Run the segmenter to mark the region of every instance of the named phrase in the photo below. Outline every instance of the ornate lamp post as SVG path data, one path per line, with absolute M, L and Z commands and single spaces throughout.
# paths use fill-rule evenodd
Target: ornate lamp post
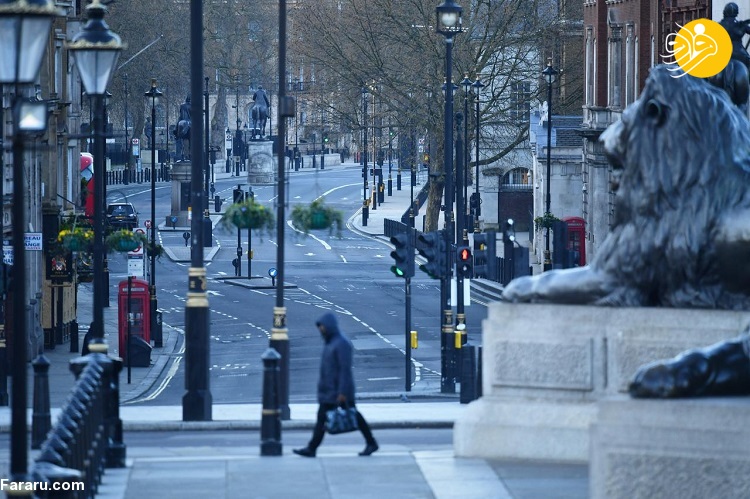
M 485 86 L 479 79 L 479 75 L 477 75 L 477 79 L 472 85 L 475 95 L 476 111 L 475 154 L 475 189 L 473 206 L 474 206 L 473 214 L 474 220 L 474 233 L 480 232 L 479 227 L 479 217 L 481 213 L 481 199 L 479 191 L 479 151 L 480 129 L 480 91 Z
M 76 35 L 69 46 L 69 50 L 74 57 L 86 92 L 91 96 L 94 106 L 94 178 L 104 180 L 105 170 L 104 111 L 103 105 L 107 86 L 115 69 L 118 58 L 123 46 L 120 37 L 111 31 L 103 18 L 107 8 L 98 1 L 94 0 L 86 9 L 89 20 L 81 32 Z M 93 259 L 94 275 L 93 331 L 89 348 L 91 352 L 106 353 L 107 347 L 104 340 L 103 307 L 104 293 L 103 288 L 105 284 L 103 270 L 104 246 L 103 213 L 100 209 L 94 212 L 94 254 Z M 95 183 L 95 198 L 102 199 L 104 181 Z
M 445 87 L 444 132 L 445 211 L 445 226 L 450 243 L 446 245 L 448 262 L 452 261 L 453 221 L 453 113 L 453 91 L 447 86 L 452 84 L 452 59 L 453 37 L 457 34 L 462 32 L 462 8 L 452 0 L 444 0 L 436 9 L 436 32 L 442 34 L 445 38 L 446 49 L 445 68 Z M 454 361 L 452 311 L 448 299 L 450 281 L 452 269 L 441 278 L 441 306 L 443 310 L 441 330 L 441 393 L 455 393 L 455 365 Z
M 152 79 L 150 89 L 144 94 L 146 98 L 150 100 L 151 106 L 151 215 L 150 239 L 151 249 L 149 250 L 150 264 L 149 280 L 150 296 L 150 326 L 151 334 L 154 335 L 157 330 L 157 316 L 156 277 L 155 264 L 156 230 L 155 197 L 155 179 L 156 155 L 155 142 L 156 106 L 163 95 L 156 85 L 156 79 Z
M 552 59 L 548 58 L 548 63 L 542 74 L 547 82 L 548 86 L 547 129 L 547 158 L 545 183 L 546 189 L 546 201 L 545 214 L 550 214 L 551 210 L 551 195 L 550 191 L 551 177 L 551 140 L 552 118 L 552 85 L 556 78 L 557 72 L 552 66 Z M 550 270 L 552 267 L 550 256 L 550 229 L 548 226 L 546 230 L 544 257 L 544 271 Z
M 47 45 L 53 17 L 59 14 L 51 0 L 1 0 L 0 5 L 0 31 L 2 38 L 0 45 L 0 85 L 11 84 L 15 86 L 13 102 L 14 128 L 12 140 L 13 164 L 13 201 L 11 214 L 13 221 L 12 245 L 14 257 L 14 268 L 17 269 L 13 292 L 12 315 L 13 322 L 11 355 L 14 359 L 12 373 L 10 465 L 10 477 L 13 482 L 28 482 L 27 400 L 27 318 L 26 309 L 27 287 L 24 275 L 26 266 L 24 235 L 26 215 L 24 197 L 26 175 L 24 175 L 24 133 L 43 131 L 47 125 L 46 102 L 31 102 L 22 98 L 20 86 L 30 84 L 36 81 Z

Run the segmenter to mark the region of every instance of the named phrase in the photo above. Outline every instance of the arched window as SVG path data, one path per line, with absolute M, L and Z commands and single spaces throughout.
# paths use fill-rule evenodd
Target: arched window
M 532 184 L 531 172 L 528 168 L 515 168 L 507 172 L 503 177 L 502 184 L 504 188 L 531 188 Z

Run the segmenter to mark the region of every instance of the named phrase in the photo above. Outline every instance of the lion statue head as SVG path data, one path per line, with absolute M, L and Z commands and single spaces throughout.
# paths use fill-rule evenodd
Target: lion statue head
M 600 138 L 612 167 L 612 189 L 615 193 L 614 221 L 609 234 L 589 266 L 549 272 L 512 281 L 503 292 L 503 299 L 510 301 L 544 301 L 568 303 L 591 303 L 620 306 L 656 306 L 737 309 L 747 308 L 750 303 L 750 123 L 723 91 L 702 80 L 685 74 L 677 78 L 664 66 L 653 67 L 640 98 L 625 110 L 620 121 L 611 125 Z

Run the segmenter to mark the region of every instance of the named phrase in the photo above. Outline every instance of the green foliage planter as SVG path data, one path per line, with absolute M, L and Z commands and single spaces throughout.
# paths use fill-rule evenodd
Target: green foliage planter
M 130 230 L 123 229 L 123 230 L 114 231 L 106 237 L 105 242 L 106 247 L 111 251 L 126 252 L 136 250 L 139 246 L 147 244 L 148 240 L 145 234 L 136 233 Z
M 342 211 L 326 206 L 322 200 L 317 200 L 306 206 L 298 205 L 293 208 L 291 214 L 291 219 L 294 226 L 306 233 L 312 230 L 321 230 L 328 229 L 332 235 L 335 227 L 337 237 L 342 237 L 343 219 Z
M 543 229 L 552 229 L 554 222 L 561 221 L 557 217 L 550 213 L 545 213 L 544 216 L 535 218 L 534 221 L 536 231 L 539 231 Z
M 242 229 L 259 229 L 263 231 L 273 231 L 275 219 L 271 210 L 251 199 L 242 202 L 229 205 L 221 219 L 221 224 L 226 227 L 232 227 Z

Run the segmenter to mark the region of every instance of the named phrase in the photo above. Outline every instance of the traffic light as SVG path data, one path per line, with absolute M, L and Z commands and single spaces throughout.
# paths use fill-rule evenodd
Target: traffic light
M 468 246 L 459 246 L 457 249 L 457 262 L 456 266 L 457 270 L 457 277 L 468 278 L 473 277 L 473 262 L 471 250 Z
M 244 193 L 240 188 L 237 188 L 233 189 L 233 202 L 236 203 L 242 203 L 244 199 Z
M 324 134 L 323 139 L 323 141 L 326 145 L 329 141 L 329 138 L 327 134 Z
M 417 239 L 417 249 L 420 255 L 424 257 L 427 261 L 425 265 L 420 265 L 419 269 L 428 274 L 431 278 L 438 279 L 443 276 L 444 256 L 444 241 L 439 230 L 420 234 Z
M 479 278 L 486 278 L 496 280 L 496 264 L 497 260 L 496 255 L 496 237 L 495 232 L 487 232 L 485 233 L 478 233 L 474 234 L 474 277 Z
M 394 260 L 396 264 L 391 267 L 391 271 L 398 277 L 407 278 L 413 277 L 415 270 L 414 250 L 411 241 L 410 233 L 401 233 L 390 237 L 390 241 L 396 248 L 389 254 Z

